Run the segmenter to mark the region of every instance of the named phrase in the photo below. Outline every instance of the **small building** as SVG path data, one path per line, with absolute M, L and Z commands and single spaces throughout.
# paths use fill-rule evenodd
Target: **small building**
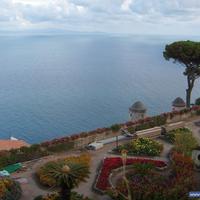
M 0 151 L 8 151 L 12 149 L 18 149 L 22 147 L 27 147 L 31 146 L 29 144 L 22 140 L 0 140 Z
M 182 98 L 178 97 L 172 102 L 172 110 L 174 111 L 178 111 L 182 110 L 186 108 L 186 104 Z
M 134 103 L 129 109 L 129 115 L 130 119 L 134 121 L 136 120 L 143 119 L 146 115 L 147 108 L 146 107 L 142 102 L 138 101 Z

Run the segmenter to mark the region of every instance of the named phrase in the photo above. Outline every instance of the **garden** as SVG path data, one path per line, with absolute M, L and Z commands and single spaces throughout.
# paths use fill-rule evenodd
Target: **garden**
M 191 158 L 192 150 L 197 147 L 198 144 L 192 133 L 188 128 L 182 128 L 171 131 L 164 135 L 163 139 L 174 145 L 170 153 L 170 166 L 162 171 L 158 171 L 155 167 L 157 165 L 148 165 L 152 163 L 132 163 L 130 168 L 127 169 L 121 177 L 118 177 L 117 181 L 115 180 L 114 188 L 109 189 L 110 182 L 103 182 L 103 180 L 109 180 L 109 178 L 105 179 L 105 177 L 109 177 L 112 172 L 114 164 L 112 162 L 106 163 L 106 167 L 102 166 L 102 177 L 104 178 L 99 178 L 99 185 L 103 184 L 102 189 L 107 190 L 108 194 L 114 199 L 119 200 L 124 200 L 128 199 L 133 200 L 153 200 L 151 199 L 160 200 L 188 200 L 188 192 L 197 190 L 198 186 L 195 178 L 194 164 Z M 132 152 L 134 145 L 126 144 L 119 149 L 121 150 L 125 147 L 126 150 Z M 155 146 L 149 145 L 148 150 L 144 151 L 146 152 L 150 151 Z M 116 166 L 118 169 L 121 165 Z M 123 158 L 122 156 L 121 163 L 122 163 Z M 141 149 L 147 149 L 142 147 Z M 128 157 L 127 160 L 128 163 Z
M 122 177 L 118 180 L 115 188 L 110 190 L 109 189 L 109 193 L 113 199 L 120 200 L 130 199 L 133 200 L 153 200 L 151 199 L 160 200 L 187 200 L 189 191 L 194 191 L 196 187 L 195 181 L 195 177 L 193 169 L 193 162 L 189 157 L 185 157 L 181 154 L 175 153 L 173 155 L 173 161 L 171 166 L 168 170 L 160 172 L 154 169 L 156 168 L 142 165 L 133 166 L 132 171 L 128 171 L 125 175 L 126 179 Z
M 160 143 L 154 140 L 147 138 L 139 138 L 135 140 L 133 140 L 123 145 L 118 146 L 118 148 L 116 148 L 113 150 L 115 154 L 116 153 L 120 154 L 122 150 L 127 150 L 128 154 L 128 155 L 133 156 L 159 156 L 163 149 L 163 145 Z
M 119 168 L 123 166 L 123 162 L 121 157 L 110 157 L 104 159 L 103 162 L 99 175 L 95 184 L 95 189 L 103 193 L 104 192 L 108 189 L 110 188 L 109 177 L 113 170 Z M 149 159 L 139 158 L 127 158 L 126 162 L 126 166 L 128 166 L 133 165 L 138 163 L 143 164 L 150 164 L 158 168 L 163 168 L 167 166 L 167 164 L 166 163 L 162 161 Z

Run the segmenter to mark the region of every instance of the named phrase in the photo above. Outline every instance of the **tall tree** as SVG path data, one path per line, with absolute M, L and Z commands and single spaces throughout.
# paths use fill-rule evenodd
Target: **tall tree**
M 191 102 L 191 96 L 195 81 L 197 79 L 200 77 L 200 42 L 186 41 L 180 41 L 172 43 L 171 45 L 166 45 L 165 50 L 163 53 L 164 58 L 167 60 L 173 59 L 174 63 L 178 62 L 179 63 L 185 67 L 184 75 L 187 76 L 187 83 L 188 87 L 186 90 L 186 104 L 189 109 Z

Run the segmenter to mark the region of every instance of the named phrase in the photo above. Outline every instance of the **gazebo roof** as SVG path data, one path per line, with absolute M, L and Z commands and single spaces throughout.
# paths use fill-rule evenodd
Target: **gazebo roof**
M 179 97 L 178 97 L 172 102 L 172 106 L 177 107 L 185 107 L 186 105 L 183 99 Z
M 129 109 L 129 111 L 134 112 L 145 113 L 147 109 L 144 104 L 140 101 L 138 101 L 134 103 Z

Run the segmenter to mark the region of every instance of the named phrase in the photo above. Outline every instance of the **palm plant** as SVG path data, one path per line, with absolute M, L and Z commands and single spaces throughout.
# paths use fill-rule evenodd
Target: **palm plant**
M 46 177 L 51 179 L 54 180 L 54 186 L 60 188 L 60 196 L 62 200 L 71 200 L 71 197 L 72 189 L 78 186 L 80 182 L 85 181 L 87 177 L 88 179 L 89 173 L 89 166 L 84 163 L 78 162 L 69 161 L 65 161 L 61 160 L 63 161 L 59 161 L 49 164 L 51 165 L 46 165 L 45 174 Z

